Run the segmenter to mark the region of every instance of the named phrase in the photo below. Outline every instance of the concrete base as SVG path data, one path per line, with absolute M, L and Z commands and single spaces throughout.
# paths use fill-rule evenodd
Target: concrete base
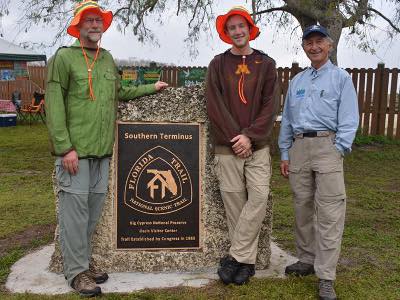
M 54 295 L 67 293 L 73 291 L 67 284 L 62 274 L 51 273 L 48 269 L 49 263 L 51 256 L 54 251 L 54 244 L 51 244 L 22 258 L 12 266 L 11 271 L 6 283 L 6 288 L 13 293 L 23 293 L 46 294 Z M 102 293 L 126 293 L 140 290 L 148 288 L 164 288 L 181 286 L 200 287 L 205 285 L 214 280 L 218 280 L 216 273 L 216 268 L 202 273 L 140 273 L 136 272 L 128 273 L 111 273 L 108 281 L 101 285 Z M 289 255 L 278 247 L 275 243 L 271 243 L 271 260 L 270 267 L 265 270 L 256 270 L 256 277 L 265 277 L 284 278 L 284 267 L 289 264 L 294 263 L 298 259 Z

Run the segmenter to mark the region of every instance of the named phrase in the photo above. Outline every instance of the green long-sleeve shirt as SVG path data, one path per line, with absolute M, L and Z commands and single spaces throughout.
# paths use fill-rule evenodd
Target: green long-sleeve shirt
M 73 148 L 77 151 L 79 158 L 87 158 L 92 157 L 97 158 L 111 156 L 113 147 L 118 100 L 127 100 L 156 92 L 154 84 L 126 88 L 120 85 L 120 78 L 112 56 L 107 50 L 101 48 L 96 63 L 92 69 L 93 85 L 95 100 L 91 100 L 89 96 L 89 89 L 88 70 L 78 39 L 71 47 L 59 49 L 55 55 L 49 60 L 45 101 L 47 125 L 49 131 L 53 155 L 62 156 Z M 86 49 L 89 63 L 93 61 L 95 55 Z

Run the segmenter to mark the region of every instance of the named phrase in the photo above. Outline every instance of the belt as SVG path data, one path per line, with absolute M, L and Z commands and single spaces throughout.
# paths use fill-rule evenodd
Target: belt
M 320 137 L 325 137 L 330 135 L 334 133 L 335 132 L 329 131 L 314 131 L 310 132 L 307 132 L 303 133 L 295 134 L 294 138 L 302 138 L 309 137 L 307 138 Z

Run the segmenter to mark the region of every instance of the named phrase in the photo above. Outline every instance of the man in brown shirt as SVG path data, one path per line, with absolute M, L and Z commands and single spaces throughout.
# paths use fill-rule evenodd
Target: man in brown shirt
M 209 65 L 206 82 L 206 88 L 207 108 L 212 127 L 212 136 L 215 147 L 215 170 L 219 181 L 219 185 L 226 212 L 231 245 L 228 255 L 221 259 L 221 265 L 218 271 L 218 275 L 224 283 L 244 284 L 254 275 L 259 233 L 266 211 L 268 200 L 271 171 L 271 160 L 269 152 L 268 140 L 275 118 L 277 102 L 273 96 L 277 77 L 274 60 L 262 52 L 250 47 L 249 41 L 255 39 L 259 34 L 259 29 L 254 23 L 248 11 L 242 7 L 234 7 L 226 14 L 218 17 L 216 23 L 217 30 L 221 39 L 232 46 L 229 50 L 216 56 Z

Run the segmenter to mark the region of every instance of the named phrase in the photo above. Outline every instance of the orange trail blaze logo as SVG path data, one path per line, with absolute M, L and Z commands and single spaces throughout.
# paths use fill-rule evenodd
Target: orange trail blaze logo
M 243 63 L 244 64 L 239 64 L 237 67 L 237 69 L 235 73 L 235 74 L 239 75 L 240 74 L 250 74 L 250 70 L 248 69 L 248 65 Z
M 161 199 L 164 199 L 166 189 L 168 189 L 175 197 L 177 194 L 177 185 L 170 170 L 166 171 L 161 171 L 154 169 L 148 169 L 147 172 L 148 173 L 154 174 L 154 177 L 148 182 L 147 187 L 150 191 L 150 196 L 153 200 L 154 198 L 154 191 L 157 189 L 161 188 Z M 155 183 L 159 182 L 159 184 Z

